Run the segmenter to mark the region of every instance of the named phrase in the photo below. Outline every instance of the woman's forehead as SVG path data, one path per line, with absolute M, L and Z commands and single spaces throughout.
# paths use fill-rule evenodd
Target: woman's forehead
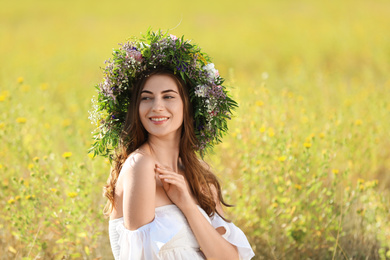
M 176 82 L 171 76 L 165 75 L 161 74 L 163 75 L 152 75 L 146 82 L 143 88 L 142 92 L 151 92 L 155 93 L 166 92 L 169 90 L 174 90 L 172 91 L 178 92 L 178 87 Z

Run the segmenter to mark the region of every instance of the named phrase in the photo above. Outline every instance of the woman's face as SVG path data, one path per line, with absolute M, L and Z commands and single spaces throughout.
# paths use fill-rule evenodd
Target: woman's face
M 180 135 L 183 122 L 183 102 L 179 92 L 178 87 L 174 79 L 167 75 L 153 75 L 147 80 L 141 93 L 141 97 L 139 109 L 139 115 L 143 126 L 149 134 L 158 137 L 167 137 L 171 135 L 175 136 L 176 134 Z

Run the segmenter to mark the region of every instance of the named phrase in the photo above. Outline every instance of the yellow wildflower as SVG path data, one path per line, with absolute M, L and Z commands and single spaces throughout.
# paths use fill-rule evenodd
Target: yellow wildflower
M 365 184 L 367 188 L 373 188 L 377 186 L 378 184 L 378 180 L 375 180 L 371 181 L 366 182 L 366 184 Z
M 1 96 L 2 95 L 6 98 L 10 96 L 10 92 L 7 90 L 5 90 L 1 92 Z
M 48 84 L 47 83 L 43 83 L 40 85 L 40 89 L 43 90 L 47 90 L 48 88 Z
M 64 153 L 63 153 L 62 157 L 66 159 L 70 158 L 72 156 L 72 152 L 66 152 Z
M 39 161 L 39 157 L 34 157 L 33 160 L 34 162 L 38 162 Z
M 50 124 L 49 123 L 45 123 L 44 126 L 47 130 L 48 129 L 50 128 Z
M 359 119 L 355 121 L 355 125 L 359 126 L 362 125 L 362 120 Z
M 24 199 L 28 200 L 32 200 L 32 196 L 30 195 L 28 195 L 24 197 L 26 198 Z
M 362 191 L 364 190 L 365 186 L 362 184 L 359 185 L 359 190 Z
M 339 170 L 337 169 L 332 169 L 332 173 L 336 174 L 335 175 L 339 174 Z
M 5 124 L 6 123 L 2 122 L 0 124 L 0 129 L 5 128 Z
M 302 186 L 298 184 L 295 184 L 295 188 L 298 190 L 301 190 L 302 188 Z
M 6 97 L 4 95 L 0 95 L 0 102 L 4 101 Z
M 278 156 L 278 161 L 283 162 L 288 158 L 285 156 L 280 156 L 279 158 Z
M 30 169 L 34 168 L 34 164 L 30 163 L 29 165 L 28 163 L 28 169 Z
M 18 201 L 22 198 L 18 195 L 18 196 L 15 197 L 15 200 Z
M 18 83 L 23 83 L 24 82 L 24 78 L 23 77 L 19 77 L 17 80 Z
M 268 135 L 269 137 L 273 137 L 275 134 L 275 133 L 273 128 L 269 128 L 268 131 Z
M 0 163 L 0 169 L 4 168 L 3 167 L 2 163 L 1 165 Z
M 360 178 L 358 178 L 358 184 L 363 184 L 365 182 L 364 179 Z
M 68 192 L 67 195 L 68 197 L 73 198 L 77 197 L 78 195 L 78 193 L 74 192 Z
M 16 120 L 17 123 L 22 123 L 20 124 L 26 123 L 27 119 L 24 117 L 18 117 Z
M 262 133 L 264 133 L 266 130 L 267 129 L 263 126 L 258 130 Z
M 278 207 L 278 203 L 274 202 L 272 205 L 273 208 L 277 208 Z
M 319 136 L 322 140 L 325 136 L 325 135 L 322 131 L 319 135 Z
M 93 153 L 89 153 L 88 156 L 89 158 L 93 159 L 95 157 Z
M 256 101 L 256 106 L 260 107 L 264 106 L 264 102 L 262 101 Z
M 198 57 L 206 66 L 208 63 L 206 59 L 205 59 L 203 55 L 199 54 Z
M 57 191 L 57 190 L 58 189 L 54 188 L 49 189 L 54 193 L 58 192 Z
M 15 203 L 15 199 L 12 199 L 12 198 L 8 200 L 7 203 L 10 204 L 14 204 Z
M 310 119 L 306 116 L 302 116 L 301 119 L 301 123 L 306 124 L 309 120 Z
M 62 123 L 63 128 L 64 127 L 67 127 L 71 125 L 71 120 L 69 119 L 64 119 Z
M 306 142 L 303 144 L 305 148 L 309 148 L 313 145 L 309 142 Z

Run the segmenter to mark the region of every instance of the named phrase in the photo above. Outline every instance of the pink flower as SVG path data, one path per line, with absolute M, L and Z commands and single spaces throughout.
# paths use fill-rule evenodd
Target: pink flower
M 126 58 L 129 58 L 130 57 L 139 62 L 142 62 L 143 58 L 141 52 L 133 50 L 134 51 L 129 52 L 126 56 Z
M 170 38 L 173 40 L 177 40 L 177 37 L 174 35 L 170 34 Z

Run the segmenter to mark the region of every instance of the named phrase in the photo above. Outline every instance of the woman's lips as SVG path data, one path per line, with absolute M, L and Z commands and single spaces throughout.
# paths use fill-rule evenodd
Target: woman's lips
M 166 117 L 150 117 L 152 118 L 148 118 L 155 124 L 162 124 L 168 120 L 170 118 Z

